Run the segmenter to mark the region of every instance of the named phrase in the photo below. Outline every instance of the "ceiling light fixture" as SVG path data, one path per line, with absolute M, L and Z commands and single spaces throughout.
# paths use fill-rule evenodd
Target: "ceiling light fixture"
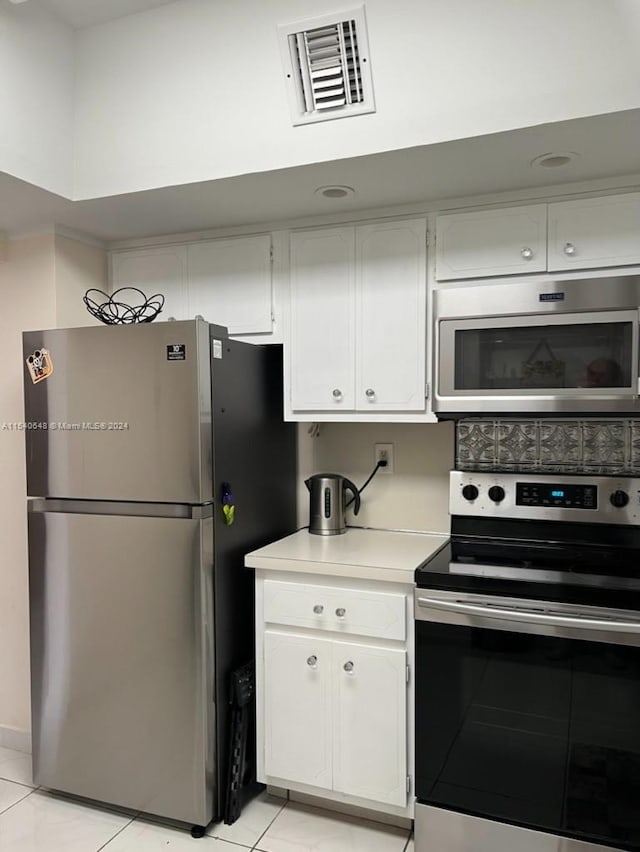
M 555 168 L 564 166 L 576 159 L 579 155 L 575 152 L 550 152 L 538 156 L 532 160 L 530 164 L 535 167 Z
M 339 185 L 322 186 L 315 190 L 315 195 L 331 199 L 341 199 L 347 197 L 351 197 L 355 195 L 355 190 L 351 187 Z

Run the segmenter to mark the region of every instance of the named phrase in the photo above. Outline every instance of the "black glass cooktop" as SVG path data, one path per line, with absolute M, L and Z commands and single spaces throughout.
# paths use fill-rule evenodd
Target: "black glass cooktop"
M 596 527 L 591 525 L 539 523 L 529 525 L 522 522 L 499 521 L 479 528 L 467 519 L 457 518 L 452 525 L 453 533 L 450 542 L 417 569 L 415 576 L 417 587 L 545 600 L 552 600 L 625 609 L 640 609 L 640 536 L 637 529 L 626 527 Z

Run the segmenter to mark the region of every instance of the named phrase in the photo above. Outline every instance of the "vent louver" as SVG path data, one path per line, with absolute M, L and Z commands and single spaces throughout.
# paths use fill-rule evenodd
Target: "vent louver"
M 343 13 L 280 27 L 281 51 L 288 85 L 290 105 L 295 125 L 375 111 L 373 97 L 364 12 L 364 6 Z

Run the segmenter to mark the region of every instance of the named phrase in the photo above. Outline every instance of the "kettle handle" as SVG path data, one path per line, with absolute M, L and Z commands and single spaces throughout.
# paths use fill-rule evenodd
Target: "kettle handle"
M 354 501 L 355 503 L 353 511 L 354 515 L 357 515 L 360 509 L 361 502 L 359 490 L 352 481 L 346 478 L 343 478 L 343 490 L 351 490 L 354 496 Z

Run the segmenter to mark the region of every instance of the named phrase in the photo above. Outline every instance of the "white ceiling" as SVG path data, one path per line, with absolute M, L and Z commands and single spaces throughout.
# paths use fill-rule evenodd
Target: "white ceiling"
M 102 23 L 173 2 L 173 0 L 28 0 L 33 4 L 50 9 L 54 14 L 75 29 Z
M 616 184 L 615 177 L 635 175 L 631 182 L 640 185 L 640 109 L 422 147 L 257 174 L 98 199 L 72 202 L 0 173 L 0 232 L 21 233 L 53 224 L 79 230 L 106 242 L 159 235 L 276 222 L 298 223 L 305 217 L 336 216 L 398 205 L 422 205 L 449 199 L 448 206 L 455 206 L 455 199 L 502 192 L 530 190 L 532 196 L 542 187 L 601 179 Z M 556 151 L 577 151 L 581 155 L 567 166 L 556 169 L 534 168 L 529 164 L 537 155 Z M 343 200 L 320 198 L 313 193 L 318 186 L 343 183 L 356 189 L 355 197 Z

